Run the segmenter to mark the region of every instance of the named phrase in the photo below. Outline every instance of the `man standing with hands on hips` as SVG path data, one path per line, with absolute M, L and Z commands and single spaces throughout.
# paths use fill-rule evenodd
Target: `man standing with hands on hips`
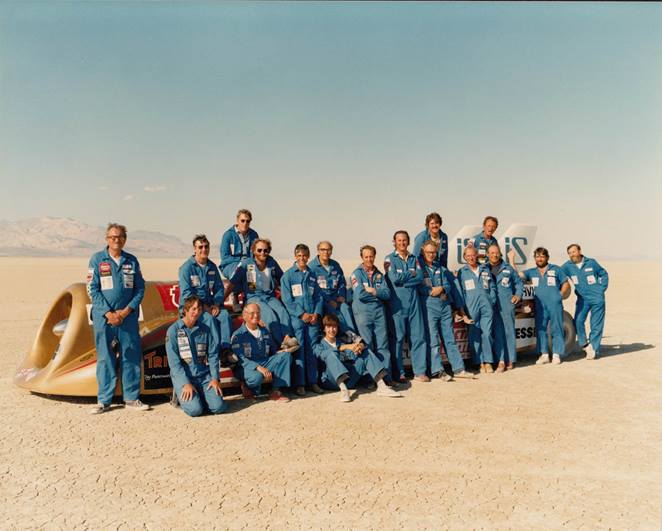
M 123 398 L 127 409 L 139 411 L 150 410 L 149 406 L 139 400 L 142 356 L 138 323 L 139 308 L 144 295 L 144 282 L 138 261 L 135 256 L 123 251 L 127 236 L 126 227 L 116 223 L 109 223 L 106 232 L 107 247 L 93 255 L 89 262 L 87 277 L 87 290 L 92 302 L 92 317 L 97 358 L 96 374 L 98 386 L 98 403 L 91 411 L 92 415 L 106 412 L 110 407 L 117 381 L 116 358 L 114 350 L 119 348 Z

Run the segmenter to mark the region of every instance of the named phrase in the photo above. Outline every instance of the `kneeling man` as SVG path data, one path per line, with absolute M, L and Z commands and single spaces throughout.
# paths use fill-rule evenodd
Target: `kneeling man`
M 169 327 L 166 338 L 166 349 L 172 382 L 177 397 L 183 411 L 190 416 L 200 416 L 206 411 L 216 414 L 225 412 L 228 406 L 223 399 L 219 379 L 219 347 L 217 336 L 199 319 L 204 312 L 201 300 L 196 296 L 192 296 L 185 300 L 182 309 L 182 317 Z
M 333 314 L 328 314 L 323 317 L 324 337 L 314 347 L 315 355 L 325 363 L 326 367 L 321 379 L 323 385 L 331 389 L 340 390 L 340 398 L 342 402 L 350 402 L 349 388 L 354 388 L 362 377 L 367 376 L 371 377 L 377 385 L 377 395 L 391 397 L 400 397 L 401 394 L 388 387 L 384 381 L 387 371 L 386 367 L 379 357 L 371 351 L 360 340 L 354 343 L 346 344 L 341 344 L 337 339 L 340 323 L 338 317 Z
M 249 396 L 259 393 L 262 383 L 272 383 L 271 399 L 283 402 L 290 402 L 288 398 L 280 392 L 281 388 L 290 386 L 291 354 L 286 351 L 277 352 L 276 345 L 273 340 L 268 329 L 259 325 L 260 319 L 260 306 L 255 303 L 248 303 L 241 314 L 245 323 L 233 334 L 231 343 L 233 352 L 240 358 L 241 377 L 250 391 Z

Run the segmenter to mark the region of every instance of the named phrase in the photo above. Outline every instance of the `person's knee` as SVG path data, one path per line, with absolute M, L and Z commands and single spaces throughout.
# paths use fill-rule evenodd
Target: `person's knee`
M 228 410 L 228 403 L 220 397 L 216 397 L 218 398 L 209 403 L 209 409 L 211 414 L 222 414 Z
M 180 405 L 182 410 L 189 416 L 193 417 L 197 417 L 203 415 L 204 409 L 199 399 L 196 397 L 192 399 L 184 402 L 180 401 Z
M 254 370 L 245 373 L 245 377 L 244 380 L 247 386 L 251 388 L 259 388 L 262 384 L 264 380 L 264 376 L 258 370 Z

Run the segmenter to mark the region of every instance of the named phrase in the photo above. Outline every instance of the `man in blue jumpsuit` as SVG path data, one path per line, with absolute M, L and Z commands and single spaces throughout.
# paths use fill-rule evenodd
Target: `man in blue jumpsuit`
M 485 264 L 488 262 L 487 255 L 487 250 L 490 245 L 499 245 L 494 235 L 498 227 L 498 219 L 493 216 L 485 216 L 483 223 L 483 229 L 481 233 L 475 235 L 471 243 L 476 249 L 478 253 L 477 258 L 479 264 Z
M 608 287 L 609 278 L 607 272 L 596 260 L 583 256 L 579 244 L 572 244 L 567 247 L 569 259 L 562 267 L 563 271 L 572 281 L 575 287 L 576 301 L 574 320 L 579 345 L 586 350 L 586 358 L 590 360 L 594 359 L 600 354 L 600 345 L 603 333 L 606 308 L 605 299 L 605 292 Z M 587 342 L 585 323 L 590 312 L 590 334 Z
M 496 286 L 497 298 L 494 313 L 493 331 L 494 349 L 498 361 L 497 372 L 513 369 L 517 359 L 515 327 L 515 307 L 522 297 L 523 293 L 523 284 L 516 270 L 509 264 L 503 260 L 500 249 L 498 245 L 491 245 L 488 249 L 489 266 L 492 278 Z
M 536 364 L 544 364 L 549 363 L 549 346 L 547 330 L 549 324 L 551 328 L 552 342 L 552 364 L 560 364 L 565 354 L 565 345 L 563 323 L 563 309 L 562 300 L 570 293 L 570 287 L 567 276 L 559 266 L 549 263 L 549 252 L 544 247 L 537 247 L 534 252 L 536 267 L 525 270 L 521 276 L 526 281 L 530 281 L 534 290 L 535 312 L 535 322 L 537 337 L 537 348 L 540 356 Z
M 232 277 L 237 266 L 244 259 L 251 256 L 251 248 L 253 243 L 258 237 L 257 232 L 249 227 L 252 220 L 252 215 L 250 211 L 246 209 L 240 209 L 237 214 L 236 219 L 236 224 L 229 228 L 222 236 L 220 247 L 220 265 L 224 276 L 228 279 Z
M 413 254 L 423 260 L 423 253 L 422 248 L 424 243 L 430 240 L 437 244 L 437 253 L 435 261 L 445 268 L 448 268 L 448 251 L 449 251 L 447 234 L 441 230 L 442 222 L 441 216 L 438 213 L 434 212 L 427 215 L 425 222 L 426 229 L 417 235 L 414 242 Z
M 401 397 L 399 393 L 387 386 L 384 380 L 388 372 L 382 360 L 375 354 L 367 348 L 360 338 L 353 342 L 347 343 L 340 342 L 337 338 L 340 323 L 338 317 L 334 314 L 328 314 L 323 317 L 324 336 L 314 347 L 314 351 L 317 357 L 324 362 L 325 368 L 321 378 L 322 383 L 325 387 L 335 390 L 340 390 L 340 398 L 342 402 L 351 402 L 349 389 L 354 388 L 364 376 L 369 377 L 377 384 L 377 395 L 388 397 Z
M 126 407 L 131 410 L 142 411 L 150 409 L 148 405 L 144 404 L 139 400 L 142 354 L 138 323 L 140 304 L 144 295 L 144 282 L 138 261 L 135 256 L 123 251 L 127 235 L 125 226 L 113 223 L 107 226 L 106 234 L 107 248 L 94 254 L 89 261 L 87 277 L 87 290 L 92 303 L 92 317 L 97 358 L 96 375 L 98 387 L 98 403 L 90 412 L 94 414 L 102 413 L 110 408 L 117 381 L 116 358 L 113 350 L 116 345 L 119 347 L 123 397 Z
M 333 247 L 330 241 L 320 241 L 317 246 L 318 256 L 311 261 L 309 265 L 315 276 L 323 298 L 323 309 L 324 315 L 329 314 L 334 314 L 339 318 L 341 334 L 350 331 L 355 332 L 355 327 L 350 307 L 346 302 L 346 283 L 344 273 L 339 263 L 331 258 Z
M 386 256 L 384 265 L 389 286 L 391 290 L 390 306 L 395 330 L 395 353 L 400 382 L 404 382 L 405 378 L 403 359 L 403 346 L 405 339 L 408 339 L 411 355 L 414 379 L 421 382 L 429 382 L 431 378 L 427 374 L 427 351 L 425 325 L 418 290 L 423 281 L 423 272 L 417 257 L 408 252 L 409 236 L 406 231 L 400 230 L 395 233 L 393 239 L 395 251 Z
M 185 300 L 196 295 L 201 301 L 203 308 L 203 313 L 200 319 L 216 336 L 216 343 L 222 351 L 230 349 L 231 325 L 231 319 L 229 313 L 224 307 L 225 292 L 220 273 L 215 263 L 209 259 L 210 246 L 209 241 L 204 234 L 194 236 L 193 243 L 194 254 L 185 261 L 179 269 L 178 276 L 180 290 L 179 307 L 181 312 Z
M 269 330 L 273 339 L 283 348 L 295 347 L 298 343 L 294 340 L 290 317 L 283 304 L 276 296 L 276 290 L 279 286 L 283 275 L 282 269 L 271 255 L 271 243 L 269 239 L 259 238 L 252 243 L 252 257 L 246 258 L 237 268 L 231 280 L 231 289 L 244 293 L 244 303 L 256 303 L 260 308 L 261 319 Z
M 469 343 L 472 351 L 474 364 L 480 364 L 481 372 L 486 373 L 493 373 L 493 352 L 492 339 L 493 309 L 496 299 L 496 289 L 489 270 L 486 266 L 478 263 L 477 257 L 478 253 L 476 248 L 472 246 L 467 246 L 463 253 L 466 264 L 458 272 L 457 277 L 465 303 L 467 312 L 473 323 L 469 325 Z
M 433 240 L 429 240 L 422 245 L 423 258 L 421 262 L 424 279 L 419 290 L 426 319 L 430 354 L 431 375 L 445 381 L 453 379 L 444 373 L 440 351 L 441 339 L 443 338 L 446 353 L 452 368 L 454 377 L 473 379 L 474 375 L 465 369 L 464 361 L 455 341 L 453 307 L 458 308 L 460 313 L 464 315 L 463 309 L 464 303 L 454 276 L 436 260 L 437 253 L 437 245 Z
M 314 393 L 323 393 L 322 389 L 317 385 L 318 377 L 317 360 L 313 352 L 313 345 L 317 344 L 323 304 L 322 295 L 313 273 L 307 264 L 310 256 L 310 250 L 306 244 L 297 244 L 294 250 L 295 264 L 283 275 L 281 283 L 281 298 L 290 316 L 292 327 L 296 338 L 300 346 L 295 359 L 294 378 L 295 392 L 300 396 L 304 396 L 306 383 Z
M 376 250 L 372 245 L 363 245 L 360 250 L 362 265 L 355 269 L 350 278 L 351 287 L 353 291 L 352 304 L 352 311 L 360 337 L 365 341 L 370 350 L 376 354 L 382 361 L 387 371 L 386 380 L 391 381 L 393 377 L 391 367 L 391 355 L 388 343 L 388 335 L 384 304 L 390 299 L 391 294 L 384 275 L 374 265 Z
M 244 323 L 232 336 L 232 349 L 240 360 L 239 377 L 243 380 L 253 396 L 258 394 L 263 383 L 272 383 L 271 399 L 280 402 L 289 402 L 289 398 L 282 394 L 280 388 L 290 387 L 291 377 L 291 353 L 283 351 L 277 352 L 276 345 L 272 339 L 268 329 L 260 326 L 260 307 L 255 303 L 248 303 L 244 308 L 242 315 Z
M 182 317 L 169 327 L 166 336 L 166 350 L 172 383 L 180 406 L 187 415 L 194 417 L 199 416 L 208 411 L 214 414 L 226 412 L 228 406 L 223 399 L 219 379 L 219 347 L 216 336 L 207 325 L 199 318 L 205 313 L 202 302 L 197 296 L 193 295 L 185 300 L 181 308 Z

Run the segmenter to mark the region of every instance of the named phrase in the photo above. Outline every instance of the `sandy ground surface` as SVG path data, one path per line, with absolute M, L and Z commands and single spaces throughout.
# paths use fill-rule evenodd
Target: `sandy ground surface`
M 30 394 L 11 383 L 16 368 L 29 349 L 43 315 L 53 298 L 69 283 L 84 280 L 86 259 L 0 259 L 0 278 L 2 283 L 0 381 L 0 527 L 5 528 L 232 528 L 278 528 L 581 529 L 659 529 L 661 520 L 662 454 L 661 317 L 662 298 L 659 287 L 660 264 L 606 263 L 611 275 L 603 359 L 592 363 L 574 355 L 559 367 L 527 365 L 502 375 L 487 375 L 474 382 L 414 384 L 401 400 L 388 400 L 363 392 L 350 404 L 341 404 L 333 393 L 283 403 L 232 401 L 229 415 L 191 419 L 165 402 L 156 403 L 153 411 L 140 414 L 118 409 L 94 418 L 87 412 L 93 400 L 58 400 Z M 148 279 L 174 279 L 179 260 L 143 260 L 143 271 Z

